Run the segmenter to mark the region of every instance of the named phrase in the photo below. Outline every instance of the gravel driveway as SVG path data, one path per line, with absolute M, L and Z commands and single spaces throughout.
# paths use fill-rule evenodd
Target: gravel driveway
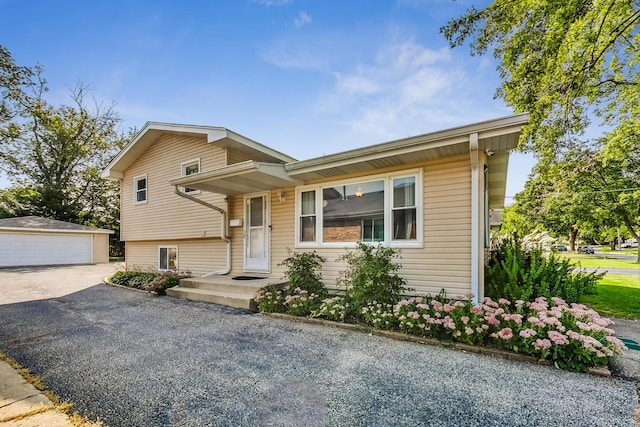
M 406 342 L 398 342 L 361 333 L 291 322 L 213 305 L 163 297 L 102 285 L 97 285 L 59 298 L 0 305 L 0 349 L 40 376 L 56 394 L 73 402 L 75 410 L 93 419 L 99 418 L 108 426 L 302 426 L 457 426 L 461 425 L 496 426 L 636 426 L 633 416 L 637 403 L 636 383 L 615 378 L 603 378 Z

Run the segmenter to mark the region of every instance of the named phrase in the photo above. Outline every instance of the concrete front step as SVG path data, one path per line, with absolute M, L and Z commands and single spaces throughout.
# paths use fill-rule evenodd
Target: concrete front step
M 252 294 L 230 292 L 216 291 L 207 289 L 189 288 L 183 288 L 181 285 L 167 290 L 167 294 L 171 296 L 195 301 L 199 301 L 218 304 L 236 308 L 238 308 L 256 311 L 255 294 L 251 293 Z
M 228 306 L 256 311 L 257 307 L 255 300 L 255 296 L 261 288 L 268 286 L 282 286 L 286 285 L 286 281 L 267 277 L 251 280 L 235 280 L 230 276 L 212 276 L 205 277 L 181 279 L 179 286 L 167 290 L 167 294 L 174 297 L 219 304 Z
M 240 293 L 255 293 L 264 287 L 279 284 L 280 282 L 271 278 L 266 278 L 251 280 L 237 280 L 227 277 L 205 277 L 203 278 L 194 278 L 182 279 L 180 282 L 180 287 L 187 288 L 207 289 L 209 290 L 229 292 Z

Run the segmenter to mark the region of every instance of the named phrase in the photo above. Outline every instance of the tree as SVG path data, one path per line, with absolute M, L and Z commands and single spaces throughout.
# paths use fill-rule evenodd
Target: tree
M 60 220 L 118 230 L 119 214 L 119 191 L 117 183 L 100 180 L 99 173 L 128 139 L 128 135 L 119 135 L 116 127 L 120 120 L 112 105 L 107 106 L 94 101 L 91 105 L 87 101 L 88 89 L 80 84 L 71 91 L 71 105 L 52 106 L 43 98 L 47 90 L 45 81 L 41 76 L 42 70 L 39 66 L 33 69 L 17 66 L 3 47 L 0 51 L 2 63 L 2 85 L 4 121 L 0 120 L 0 170 L 4 171 L 13 183 L 13 187 L 0 193 L 0 216 L 37 215 Z
M 592 189 L 588 193 L 590 203 L 599 209 L 602 214 L 614 219 L 619 224 L 623 225 L 632 236 L 640 240 L 640 123 L 626 123 L 596 141 L 593 147 L 583 149 L 581 155 L 583 159 L 579 177 L 582 186 Z M 640 247 L 637 261 L 640 262 Z
M 453 48 L 469 42 L 472 55 L 481 55 L 492 49 L 493 54 L 499 61 L 498 69 L 503 83 L 496 93 L 518 112 L 529 111 L 530 123 L 523 134 L 523 140 L 530 141 L 544 158 L 554 157 L 559 143 L 568 135 L 579 135 L 589 123 L 589 114 L 594 113 L 614 128 L 623 122 L 638 121 L 640 90 L 640 33 L 637 28 L 640 21 L 640 3 L 636 0 L 581 0 L 559 1 L 495 0 L 483 9 L 470 8 L 463 16 L 451 20 L 440 30 Z
M 514 207 L 517 213 L 527 218 L 530 224 L 547 231 L 556 237 L 565 236 L 569 241 L 570 249 L 575 252 L 575 243 L 582 230 L 592 229 L 596 219 L 596 213 L 588 200 L 588 194 L 589 188 L 578 179 L 582 157 L 575 154 L 580 145 L 576 143 L 570 144 L 570 148 L 560 152 L 560 158 L 554 163 L 538 163 L 525 185 L 525 189 L 516 195 L 516 203 Z
M 41 66 L 36 66 L 32 68 L 24 66 L 18 66 L 13 59 L 9 51 L 4 46 L 0 45 L 0 125 L 4 124 L 18 115 L 29 102 L 28 90 L 32 90 L 37 87 L 42 88 L 46 88 L 45 82 L 41 77 Z

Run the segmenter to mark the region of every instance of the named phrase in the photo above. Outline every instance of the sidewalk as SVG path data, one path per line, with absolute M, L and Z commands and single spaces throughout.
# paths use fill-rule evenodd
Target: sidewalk
M 58 427 L 73 427 L 67 415 L 57 411 L 51 401 L 43 394 L 30 384 L 15 370 L 6 362 L 0 360 L 0 426 L 5 427 L 13 426 L 18 427 L 35 427 L 39 426 Z

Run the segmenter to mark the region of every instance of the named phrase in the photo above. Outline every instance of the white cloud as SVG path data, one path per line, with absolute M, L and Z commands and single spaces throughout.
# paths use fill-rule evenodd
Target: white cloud
M 437 50 L 429 49 L 412 41 L 406 41 L 399 43 L 386 45 L 380 48 L 370 64 L 359 64 L 346 71 L 333 73 L 335 80 L 334 86 L 322 96 L 318 104 L 323 111 L 341 117 L 344 124 L 357 133 L 364 133 L 379 139 L 393 138 L 398 137 L 398 133 L 409 134 L 422 133 L 434 126 L 439 129 L 456 120 L 455 114 L 444 115 L 443 111 L 451 111 L 452 104 L 459 102 L 464 103 L 466 99 L 457 97 L 455 88 L 462 82 L 466 81 L 465 72 L 452 61 L 450 50 L 445 48 Z
M 257 0 L 258 3 L 265 6 L 269 7 L 274 6 L 278 7 L 279 6 L 284 6 L 290 4 L 292 4 L 294 0 Z
M 303 11 L 301 11 L 298 16 L 294 19 L 294 26 L 297 28 L 301 28 L 311 23 L 313 18 Z

